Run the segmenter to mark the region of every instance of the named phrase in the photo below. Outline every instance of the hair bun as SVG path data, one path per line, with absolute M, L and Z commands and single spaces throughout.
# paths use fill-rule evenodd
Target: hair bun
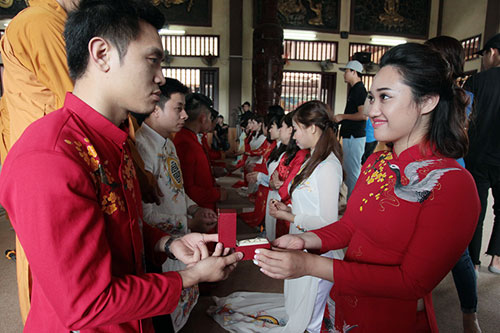
M 331 120 L 328 120 L 325 125 L 325 129 L 330 128 L 332 128 L 336 133 L 338 130 L 338 125 L 339 127 L 338 123 L 335 122 Z

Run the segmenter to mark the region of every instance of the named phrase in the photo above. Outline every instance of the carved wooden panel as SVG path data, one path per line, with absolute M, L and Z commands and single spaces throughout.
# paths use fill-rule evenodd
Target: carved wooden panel
M 277 0 L 277 16 L 279 24 L 286 29 L 300 29 L 320 31 L 335 32 L 339 31 L 340 0 Z M 262 12 L 262 7 L 267 0 L 254 0 L 255 16 L 255 25 L 261 24 Z
M 212 0 L 152 0 L 153 5 L 158 7 L 165 17 L 168 24 L 173 24 L 193 26 L 212 26 Z
M 350 32 L 354 34 L 377 34 L 418 38 L 428 38 L 430 12 L 431 10 L 431 0 L 351 0 L 351 23 Z

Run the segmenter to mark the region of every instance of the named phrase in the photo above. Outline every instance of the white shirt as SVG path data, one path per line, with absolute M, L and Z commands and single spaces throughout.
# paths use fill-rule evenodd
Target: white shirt
M 163 195 L 159 197 L 160 205 L 153 203 L 143 203 L 143 217 L 146 222 L 172 235 L 183 235 L 189 233 L 187 222 L 187 208 L 195 204 L 185 193 L 183 185 L 183 179 L 179 161 L 174 144 L 171 140 L 164 138 L 145 123 L 136 131 L 136 145 L 145 165 L 145 169 L 153 174 Z M 199 296 L 199 290 L 197 285 L 192 287 L 183 289 L 177 306 L 171 315 L 174 331 L 178 332 L 186 323 L 192 310 L 196 304 Z M 167 259 L 162 266 L 163 272 L 184 270 L 186 266 L 179 260 Z
M 268 173 L 266 174 L 259 172 L 257 175 L 257 185 L 262 185 L 268 187 L 269 187 L 270 179 L 275 170 L 279 164 L 279 162 L 284 153 L 282 153 L 278 159 L 271 162 L 267 164 Z M 279 148 L 281 144 L 281 141 L 277 141 L 276 149 L 280 149 Z
M 275 218 L 269 214 L 270 203 L 273 199 L 281 202 L 281 198 L 279 194 L 278 190 L 274 190 L 270 189 L 267 200 L 266 206 L 265 227 L 266 233 L 266 237 L 272 242 L 276 237 L 276 218 Z M 278 166 L 280 161 L 283 157 L 285 153 L 282 153 L 279 158 L 275 161 L 269 163 L 268 168 L 268 174 L 266 179 L 268 187 L 269 185 L 270 178 Z M 260 177 L 261 173 L 258 174 Z M 280 142 L 277 143 L 280 144 Z
M 342 167 L 340 162 L 334 154 L 330 153 L 328 157 L 318 165 L 309 177 L 296 187 L 292 194 L 292 212 L 295 216 L 294 223 L 290 223 L 290 234 L 297 234 L 307 231 L 317 229 L 338 221 L 338 205 L 340 189 L 342 184 Z M 325 305 L 333 283 L 312 276 L 306 276 L 296 279 L 285 280 L 284 292 L 285 296 L 285 306 L 287 313 L 290 317 L 283 332 L 301 332 L 305 330 L 309 332 L 320 332 Z M 343 259 L 344 255 L 343 250 L 333 250 L 321 255 L 328 258 Z
M 187 208 L 195 204 L 186 194 L 184 190 L 182 174 L 179 161 L 174 144 L 171 140 L 164 138 L 145 123 L 136 131 L 136 138 L 137 148 L 145 164 L 145 169 L 153 174 L 163 195 L 160 199 L 160 206 L 153 203 L 143 203 L 144 220 L 148 223 L 157 227 L 170 234 L 177 235 L 183 235 L 188 232 L 187 219 Z
M 293 227 L 290 233 L 297 233 L 321 228 L 338 220 L 338 207 L 339 195 L 342 183 L 342 166 L 340 162 L 334 154 L 330 153 L 328 157 L 318 165 L 309 177 L 296 187 L 292 194 L 292 212 L 295 216 Z M 303 167 L 305 166 L 306 162 L 304 162 Z

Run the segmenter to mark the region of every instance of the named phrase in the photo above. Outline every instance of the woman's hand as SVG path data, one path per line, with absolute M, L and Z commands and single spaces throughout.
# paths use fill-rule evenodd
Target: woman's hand
M 312 254 L 299 250 L 286 250 L 274 248 L 272 250 L 262 249 L 255 250 L 254 263 L 259 267 L 262 272 L 272 278 L 279 279 L 292 279 L 301 277 L 306 275 L 313 276 L 329 281 L 334 282 L 333 265 L 332 259 L 325 257 Z
M 277 170 L 275 170 L 271 176 L 270 181 L 270 188 L 274 190 L 278 190 L 283 184 L 284 182 L 279 179 L 279 175 Z
M 275 199 L 271 199 L 273 200 L 270 200 L 270 208 L 273 207 L 274 209 L 289 212 L 291 212 L 291 207 L 290 207 L 284 203 Z
M 305 242 L 303 238 L 298 235 L 294 235 L 288 234 L 275 239 L 272 243 L 273 247 L 280 248 L 280 249 L 297 250 L 301 250 L 305 249 Z
M 283 203 L 274 199 L 270 201 L 269 206 L 269 214 L 274 217 L 278 219 L 286 220 L 292 222 L 294 222 L 295 215 L 291 213 L 291 208 Z
M 254 262 L 266 276 L 276 279 L 292 279 L 301 277 L 305 275 L 309 275 L 309 263 L 312 259 L 309 253 L 299 250 L 294 250 L 290 251 L 281 249 L 273 248 L 273 250 L 259 249 L 255 251 Z
M 269 213 L 269 214 L 277 219 L 288 221 L 292 223 L 294 222 L 295 216 L 295 215 L 289 212 L 280 210 L 274 210 L 270 208 Z
M 253 171 L 255 172 L 251 172 L 246 175 L 246 178 L 247 182 L 251 183 L 255 183 L 257 182 L 258 174 L 260 172 Z
M 311 232 L 301 233 L 303 234 L 293 235 L 289 234 L 283 236 L 276 239 L 272 242 L 273 247 L 276 247 L 281 249 L 296 250 L 308 249 L 309 250 L 317 250 L 321 249 L 322 243 L 320 238 L 315 234 Z

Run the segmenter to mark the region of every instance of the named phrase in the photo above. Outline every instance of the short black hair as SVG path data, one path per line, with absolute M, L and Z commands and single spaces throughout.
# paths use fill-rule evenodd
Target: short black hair
M 241 105 L 243 106 L 248 105 L 250 107 L 251 106 L 249 102 L 247 101 L 246 101 Z
M 170 98 L 172 94 L 176 93 L 180 93 L 185 95 L 189 93 L 189 88 L 183 84 L 178 80 L 171 78 L 165 78 L 165 84 L 159 87 L 161 92 L 160 99 L 157 103 L 158 107 L 163 108 Z M 140 126 L 152 113 L 146 114 L 142 114 L 131 112 L 131 113 L 136 119 Z
M 163 108 L 165 104 L 170 98 L 172 94 L 176 93 L 180 93 L 186 96 L 189 92 L 189 88 L 183 84 L 183 83 L 176 79 L 170 78 L 165 78 L 165 84 L 159 87 L 161 92 L 160 99 L 161 100 L 157 103 L 160 108 Z
M 66 44 L 67 57 L 70 77 L 75 80 L 81 77 L 86 71 L 89 59 L 88 45 L 90 40 L 95 37 L 101 37 L 110 41 L 118 50 L 120 60 L 126 55 L 129 43 L 137 37 L 140 31 L 140 27 L 139 23 L 141 20 L 152 25 L 157 29 L 161 29 L 165 22 L 164 17 L 160 11 L 148 1 L 140 0 L 82 0 L 77 9 L 69 13 L 64 32 L 64 36 Z
M 213 120 L 217 117 L 218 113 L 217 111 L 213 109 L 213 103 L 211 99 L 205 95 L 198 93 L 191 93 L 186 96 L 186 102 L 185 109 L 188 116 L 188 121 L 195 121 L 199 117 L 203 110 L 203 107 L 206 107 L 206 111 L 208 111 L 212 120 Z
M 348 69 L 345 70 L 348 70 L 352 72 L 356 73 L 357 77 L 361 79 L 362 75 L 363 74 L 353 69 L 346 68 Z

